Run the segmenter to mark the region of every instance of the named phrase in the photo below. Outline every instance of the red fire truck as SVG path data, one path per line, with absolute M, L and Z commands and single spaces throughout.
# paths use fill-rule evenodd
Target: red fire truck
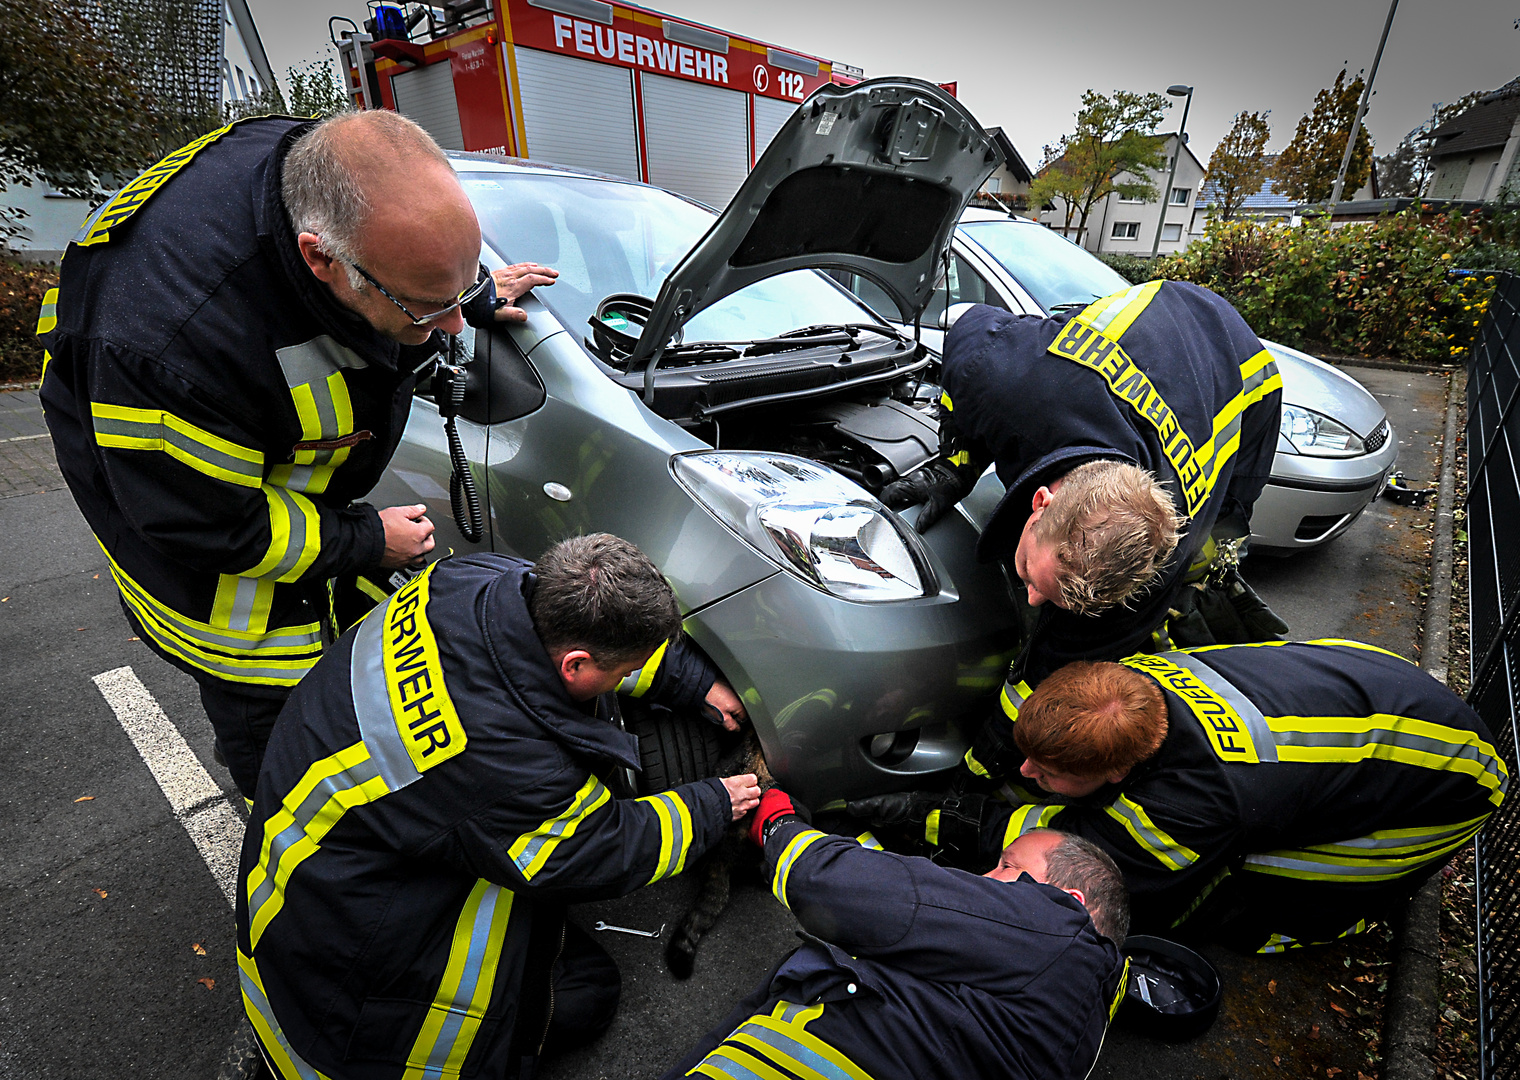
M 855 83 L 865 74 L 851 67 L 632 6 L 593 0 L 447 0 L 442 6 L 371 4 L 375 12 L 364 33 L 345 33 L 338 45 L 357 107 L 390 107 L 417 121 L 445 148 L 491 152 L 612 173 L 666 187 L 718 207 L 725 205 L 778 129 L 800 102 L 825 82 Z

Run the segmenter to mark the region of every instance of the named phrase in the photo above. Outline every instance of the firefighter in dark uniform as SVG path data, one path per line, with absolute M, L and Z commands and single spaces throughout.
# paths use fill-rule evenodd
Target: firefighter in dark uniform
M 63 475 L 107 558 L 132 628 L 154 651 L 196 678 L 222 754 L 240 790 L 251 796 L 264 741 L 284 699 L 339 631 L 346 600 L 356 614 L 385 592 L 357 578 L 360 571 L 404 567 L 433 547 L 424 505 L 377 509 L 354 501 L 372 489 L 401 438 L 418 369 L 434 351 L 434 332 L 462 329 L 459 301 L 478 291 L 483 322 L 493 318 L 492 284 L 512 298 L 553 276 L 524 266 L 479 276 L 480 231 L 447 161 L 426 133 L 395 113 L 377 112 L 345 115 L 320 124 L 265 116 L 212 131 L 144 172 L 91 216 L 67 251 L 58 288 L 47 295 L 38 328 L 48 353 L 40 395 Z M 493 313 L 497 319 L 525 317 L 514 308 Z M 287 205 L 293 179 L 298 205 Z
M 246 1010 L 268 1058 L 283 1080 L 467 1075 L 529 1077 L 540 1052 L 595 1037 L 610 1022 L 618 994 L 617 970 L 605 953 L 565 919 L 565 904 L 623 895 L 688 868 L 760 799 L 754 775 L 701 781 L 641 799 L 615 798 L 601 779 L 640 765 L 636 741 L 612 722 L 604 696 L 641 665 L 640 690 L 675 708 L 697 709 L 718 683 L 706 658 L 679 639 L 679 609 L 659 572 L 628 542 L 601 534 L 561 542 L 534 565 L 490 553 L 443 560 L 407 584 L 338 641 L 294 692 L 270 741 L 243 849 L 237 912 L 240 974 Z M 744 714 L 730 690 L 727 720 Z
M 946 339 L 941 379 L 942 454 L 936 462 L 885 489 L 882 498 L 898 508 L 921 501 L 920 532 L 967 494 L 990 462 L 1008 490 L 977 543 L 980 560 L 1004 559 L 1017 572 L 1038 615 L 1001 696 L 1002 714 L 1011 722 L 1029 688 L 1058 666 L 1078 658 L 1115 660 L 1152 646 L 1216 528 L 1232 537 L 1248 537 L 1250 511 L 1270 475 L 1280 421 L 1281 378 L 1270 354 L 1225 299 L 1190 283 L 1156 281 L 1101 299 L 1076 314 L 1041 319 L 976 305 L 956 321 Z M 1007 725 L 993 717 L 966 758 L 972 773 L 998 778 L 1017 769 Z M 1247 604 L 1257 602 L 1235 574 L 1230 585 Z
M 1122 944 L 1128 919 L 1123 885 L 1110 859 L 1084 841 L 1046 829 L 1018 838 L 986 878 L 866 847 L 856 841 L 815 831 L 794 813 L 784 793 L 767 791 L 751 831 L 763 837 L 765 863 L 775 894 L 802 923 L 804 944 L 788 956 L 677 1065 L 665 1073 L 665 1080 L 688 1076 L 727 1080 L 790 1076 L 808 1080 L 962 1080 L 973 1077 L 1079 1080 L 1089 1074 L 1121 994 Z
M 1034 689 L 1015 728 L 1024 778 L 1048 793 L 1044 801 L 1010 806 L 988 801 L 981 840 L 984 859 L 1026 830 L 1048 825 L 1089 838 L 1115 858 L 1130 888 L 1136 930 L 1214 938 L 1241 949 L 1269 951 L 1337 938 L 1406 896 L 1472 838 L 1503 801 L 1510 777 L 1483 721 L 1457 695 L 1400 657 L 1366 644 L 1332 641 L 1210 647 L 1065 667 Z M 943 834 L 944 819 L 932 820 L 934 797 L 891 796 L 854 806 L 864 817 L 924 820 L 941 842 L 967 843 Z M 956 823 L 979 816 L 956 796 Z

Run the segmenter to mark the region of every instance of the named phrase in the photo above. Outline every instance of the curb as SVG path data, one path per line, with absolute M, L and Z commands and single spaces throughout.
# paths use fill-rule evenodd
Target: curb
M 1384 1026 L 1382 1080 L 1432 1080 L 1438 1072 L 1433 1060 L 1440 1003 L 1440 951 L 1441 876 L 1438 872 L 1425 882 L 1407 904 L 1395 926 L 1395 947 Z M 1421 641 L 1421 668 L 1443 683 L 1447 682 L 1452 580 L 1458 372 L 1452 372 L 1448 379 L 1448 392 L 1431 568 L 1431 585 Z

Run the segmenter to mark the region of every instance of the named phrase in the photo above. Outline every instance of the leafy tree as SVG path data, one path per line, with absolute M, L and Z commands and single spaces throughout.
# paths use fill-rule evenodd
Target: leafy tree
M 152 134 L 146 100 L 128 66 L 118 57 L 100 31 L 92 9 L 84 0 L 50 0 L 43 4 L 0 4 L 0 194 L 12 185 L 30 186 L 35 177 L 45 177 L 65 193 L 86 198 L 97 191 L 97 176 L 133 174 L 151 155 Z M 17 227 L 0 223 L 0 240 L 15 234 Z M 11 209 L 9 215 L 13 221 L 21 212 Z
M 325 117 L 351 109 L 353 104 L 339 81 L 337 72 L 331 60 L 313 60 L 301 68 L 292 67 L 288 70 L 287 81 L 290 87 L 290 110 L 293 115 Z
M 1146 175 L 1165 167 L 1164 139 L 1154 133 L 1170 104 L 1162 94 L 1118 91 L 1109 97 L 1088 89 L 1082 96 L 1082 107 L 1076 115 L 1076 130 L 1045 150 L 1045 162 L 1030 188 L 1029 198 L 1032 205 L 1060 202 L 1065 217 L 1063 233 L 1068 232 L 1075 216 L 1079 241 L 1083 235 L 1095 204 L 1116 191 L 1121 198 L 1150 200 L 1158 197 L 1155 185 Z
M 1321 90 L 1316 96 L 1312 110 L 1300 119 L 1292 141 L 1279 157 L 1275 169 L 1278 190 L 1291 199 L 1319 203 L 1330 198 L 1365 82 L 1360 74 L 1347 84 L 1346 70 L 1342 68 L 1331 87 Z M 1372 158 L 1372 143 L 1364 123 L 1359 127 L 1343 190 L 1348 193 L 1357 191 L 1369 178 Z
M 1259 191 L 1267 173 L 1265 146 L 1271 134 L 1266 117 L 1269 112 L 1241 112 L 1236 115 L 1231 129 L 1215 148 L 1207 168 L 1206 179 L 1219 187 L 1218 215 L 1223 220 L 1230 220 L 1238 213 L 1246 198 Z

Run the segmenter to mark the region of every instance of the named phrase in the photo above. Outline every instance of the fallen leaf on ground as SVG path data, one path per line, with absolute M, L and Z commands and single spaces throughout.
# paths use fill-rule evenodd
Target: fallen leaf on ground
M 192 944 L 191 948 L 197 955 L 204 956 L 206 955 L 206 950 L 202 944 L 198 942 Z
M 135 636 L 131 637 L 127 640 L 135 642 L 140 640 L 140 638 Z
M 1337 1003 L 1331 1002 L 1330 1007 L 1334 1010 L 1342 1015 L 1346 1016 L 1350 1015 L 1346 1009 Z
M 1320 1026 L 1317 1024 L 1312 1024 L 1310 1031 L 1310 1039 L 1318 1039 L 1320 1035 Z
M 1274 1055 L 1272 1059 L 1272 1063 L 1276 1066 L 1280 1066 L 1281 1062 L 1280 1056 Z
M 93 575 L 93 579 L 99 579 L 100 574 L 96 573 L 98 574 Z M 1348 133 L 1348 137 L 1349 139 L 1349 135 Z
M 78 627 L 80 628 L 76 628 L 76 632 L 82 632 L 88 629 L 87 627 Z
M 10 599 L 9 595 L 8 597 L 0 598 L 0 603 L 6 602 Z
M 1340 1067 L 1328 1067 L 1326 1070 L 1326 1076 L 1332 1078 L 1334 1077 L 1343 1071 Z
M 93 888 L 92 891 L 96 893 L 101 899 L 107 898 L 108 894 L 107 892 L 98 888 Z
M 1277 986 L 1277 981 L 1274 979 L 1269 981 L 1268 988 L 1269 993 L 1275 995 Z
M 215 979 L 208 977 L 203 977 L 195 980 L 209 990 L 213 990 L 215 986 Z
M 77 804 L 78 803 L 86 801 L 93 801 L 95 797 L 86 795 L 75 799 L 73 802 Z

